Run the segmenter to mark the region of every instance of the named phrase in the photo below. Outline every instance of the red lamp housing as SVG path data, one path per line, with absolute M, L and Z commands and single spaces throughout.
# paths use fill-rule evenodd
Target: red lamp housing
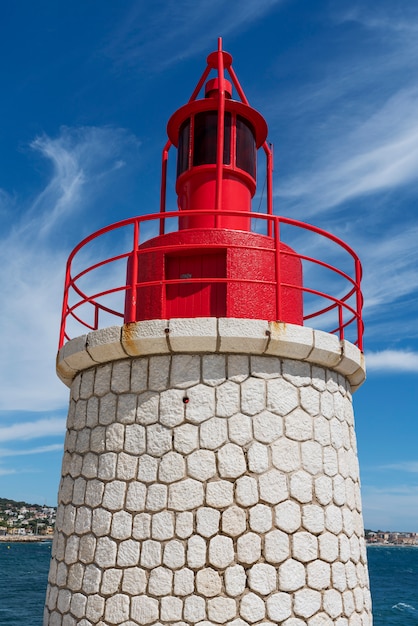
M 174 317 L 232 317 L 274 319 L 276 307 L 276 245 L 269 228 L 266 236 L 251 232 L 251 202 L 256 190 L 257 150 L 262 147 L 267 157 L 267 211 L 272 214 L 272 154 L 266 142 L 267 125 L 263 117 L 249 105 L 232 67 L 232 57 L 221 49 L 220 39 L 217 51 L 207 57 L 207 66 L 188 103 L 176 111 L 168 122 L 167 131 L 169 139 L 163 154 L 163 168 L 161 213 L 165 212 L 166 166 L 168 150 L 172 145 L 177 148 L 177 171 L 176 190 L 180 213 L 178 231 L 156 237 L 142 244 L 128 262 L 127 284 L 131 284 L 134 264 L 137 272 L 137 293 L 128 288 L 125 306 L 125 322 Z M 302 262 L 289 247 L 280 242 L 280 258 L 281 272 L 286 284 L 282 289 L 282 321 L 303 325 L 302 282 Z M 206 82 L 204 98 L 196 99 L 209 74 L 214 69 L 218 75 Z M 231 99 L 234 86 L 241 100 Z M 229 73 L 232 83 L 224 77 L 225 70 Z

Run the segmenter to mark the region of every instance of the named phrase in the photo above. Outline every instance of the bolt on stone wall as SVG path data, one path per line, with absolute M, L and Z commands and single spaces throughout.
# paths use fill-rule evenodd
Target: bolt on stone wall
M 236 626 L 277 623 L 286 626 L 371 626 L 371 612 L 351 393 L 346 379 L 334 371 L 303 362 L 269 356 L 177 354 L 126 359 L 88 369 L 76 376 L 72 385 L 56 526 L 45 613 L 44 626 L 141 625 L 168 623 L 175 626 L 221 624 Z

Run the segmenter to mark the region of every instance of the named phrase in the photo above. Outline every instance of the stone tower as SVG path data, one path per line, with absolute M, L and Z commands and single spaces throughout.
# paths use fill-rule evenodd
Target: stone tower
M 219 176 L 226 164 L 217 152 L 196 186 L 191 179 L 202 163 L 178 165 L 179 212 L 179 230 L 141 243 L 136 226 L 133 251 L 128 254 L 123 324 L 100 326 L 100 315 L 114 310 L 102 301 L 103 292 L 88 295 L 78 288 L 79 303 L 70 300 L 77 278 L 71 275 L 71 263 L 84 241 L 71 256 L 67 278 L 60 351 L 57 362 L 58 374 L 71 390 L 57 519 L 43 626 L 135 626 L 169 624 L 185 626 L 280 624 L 284 626 L 372 626 L 352 401 L 352 394 L 365 379 L 361 340 L 361 301 L 358 260 L 348 292 L 357 305 L 348 305 L 349 299 L 331 297 L 319 312 L 338 311 L 337 330 L 331 333 L 302 324 L 302 293 L 308 292 L 299 271 L 301 257 L 277 238 L 277 224 L 286 221 L 266 212 L 266 235 L 251 233 L 247 206 L 255 190 L 241 172 Z M 217 130 L 223 134 L 221 157 L 227 140 L 225 127 L 219 128 L 220 113 L 231 114 L 232 140 L 238 136 L 241 117 L 253 131 L 255 148 L 264 145 L 259 119 L 251 111 L 233 72 L 232 81 L 242 101 L 233 100 L 222 70 L 232 71 L 230 55 L 220 49 L 208 57 L 208 68 L 219 72 L 206 89 L 206 99 L 193 101 L 173 116 L 168 134 L 182 133 L 190 118 L 192 135 L 207 108 L 218 113 Z M 94 330 L 69 339 L 68 318 L 83 324 L 82 306 L 94 307 Z M 355 342 L 343 338 L 350 322 L 344 321 L 345 306 L 359 333 Z M 228 184 L 245 209 L 224 205 Z M 210 248 L 217 254 L 206 273 L 199 264 Z M 199 214 L 206 195 L 216 196 L 211 209 Z M 256 255 L 264 271 L 252 275 Z M 216 180 L 209 192 L 207 182 L 212 167 Z M 146 216 L 122 223 L 142 226 Z M 270 298 L 283 308 L 270 314 Z M 181 151 L 179 135 L 170 142 Z M 180 261 L 172 261 L 181 243 Z M 220 268 L 220 258 L 226 258 L 225 272 Z M 241 180 L 247 190 L 235 190 Z

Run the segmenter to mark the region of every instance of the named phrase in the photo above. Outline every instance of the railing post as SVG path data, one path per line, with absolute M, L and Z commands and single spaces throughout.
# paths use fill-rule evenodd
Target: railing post
M 94 328 L 96 331 L 99 327 L 99 307 L 97 303 L 94 303 L 95 310 L 94 321 Z
M 263 146 L 266 156 L 266 165 L 267 169 L 266 173 L 267 183 L 267 215 L 273 215 L 272 183 L 273 161 L 273 152 L 265 141 Z M 272 236 L 272 226 L 270 218 L 268 221 L 267 235 L 270 237 Z
M 225 89 L 224 70 L 223 55 L 221 47 L 222 38 L 219 38 L 218 43 L 218 84 L 219 88 L 218 111 L 217 134 L 217 157 L 216 180 L 216 189 L 215 208 L 216 212 L 215 217 L 215 227 L 219 228 L 219 213 L 222 207 L 223 168 L 224 136 L 225 97 Z
M 281 279 L 281 270 L 280 247 L 280 239 L 279 218 L 275 217 L 274 220 L 274 228 L 275 250 L 275 264 L 276 286 L 276 321 L 281 321 L 282 306 Z
M 65 337 L 68 303 L 68 293 L 70 281 L 71 271 L 71 256 L 67 262 L 66 268 L 64 292 L 62 309 L 61 322 L 59 342 L 58 350 L 64 345 Z
M 341 341 L 344 340 L 344 325 L 343 312 L 343 308 L 341 302 L 340 302 L 338 306 L 339 329 L 339 337 Z
M 139 222 L 137 218 L 134 223 L 134 237 L 132 257 L 132 262 L 131 283 L 130 287 L 131 291 L 131 300 L 129 310 L 129 322 L 134 322 L 136 319 L 137 295 L 138 271 L 138 253 L 139 231 Z
M 170 140 L 168 140 L 165 145 L 163 150 L 162 157 L 162 171 L 161 180 L 160 203 L 160 214 L 165 215 L 166 207 L 166 196 L 167 176 L 167 172 L 168 152 L 172 144 Z M 165 218 L 161 217 L 159 225 L 159 233 L 160 235 L 164 234 L 165 230 Z
M 362 309 L 363 301 L 360 286 L 361 276 L 362 272 L 360 260 L 357 257 L 355 260 L 355 270 L 356 292 L 357 328 L 358 348 L 363 352 L 363 332 Z

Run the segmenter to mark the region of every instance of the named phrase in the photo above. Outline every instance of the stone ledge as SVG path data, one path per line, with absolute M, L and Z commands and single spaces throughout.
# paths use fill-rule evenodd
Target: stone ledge
M 151 320 L 138 322 L 98 330 L 71 340 L 64 345 L 57 355 L 57 375 L 69 387 L 76 374 L 95 365 L 129 357 L 183 353 L 235 353 L 271 356 L 299 360 L 331 369 L 346 377 L 354 391 L 364 382 L 366 374 L 364 356 L 357 347 L 345 340 L 341 341 L 334 335 L 307 327 L 290 324 L 260 320 L 225 318 L 194 318 L 190 319 Z

